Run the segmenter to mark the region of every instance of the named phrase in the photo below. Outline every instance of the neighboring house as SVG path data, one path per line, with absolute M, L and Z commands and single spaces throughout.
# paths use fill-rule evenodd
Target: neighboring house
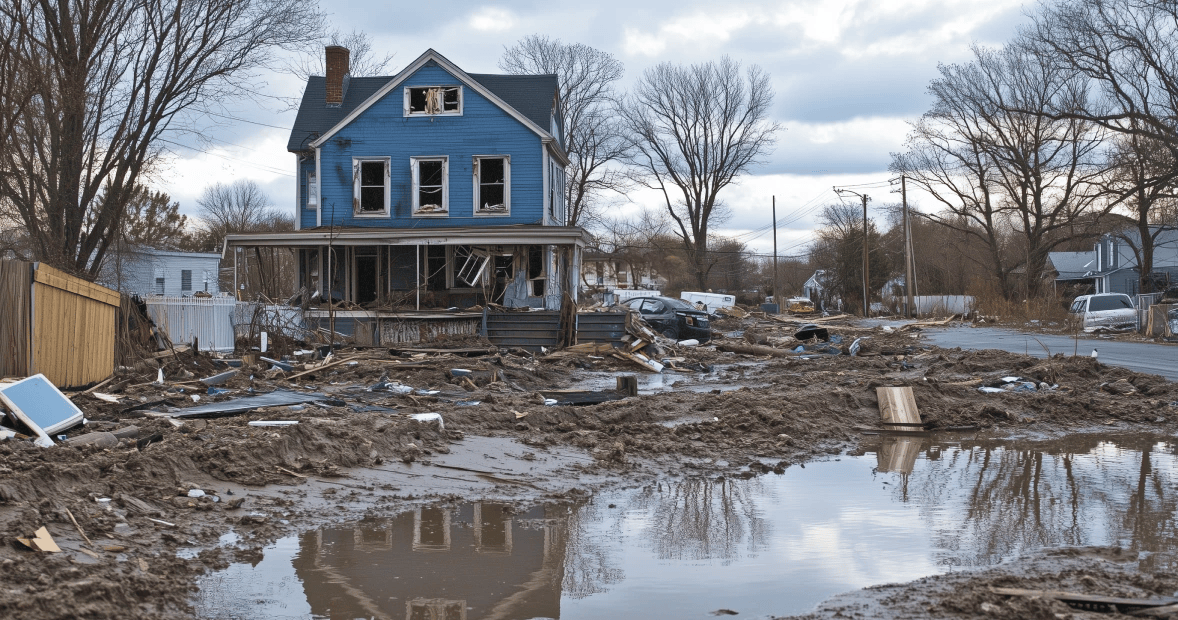
M 403 317 L 404 310 L 462 308 L 494 302 L 510 307 L 559 308 L 564 292 L 576 299 L 582 249 L 589 237 L 580 227 L 566 226 L 565 169 L 569 162 L 560 141 L 562 120 L 556 75 L 469 75 L 431 48 L 392 77 L 350 77 L 348 49 L 332 45 L 326 49 L 326 77 L 310 76 L 287 147 L 296 157 L 296 232 L 227 235 L 224 257 L 232 247 L 273 246 L 298 250 L 298 284 L 326 299 L 345 300 L 369 309 L 343 318 Z
M 1049 254 L 1049 260 L 1054 271 L 1057 288 L 1067 285 L 1091 283 L 1091 293 L 1123 293 L 1133 295 L 1141 292 L 1139 267 L 1134 247 L 1140 248 L 1140 234 L 1132 229 L 1117 235 L 1105 234 L 1090 252 L 1054 252 Z M 1178 229 L 1165 229 L 1156 235 L 1154 243 L 1153 272 L 1158 288 L 1178 282 Z
M 1053 275 L 1055 290 L 1069 297 L 1095 292 L 1097 264 L 1097 250 L 1082 252 L 1051 252 L 1048 256 L 1048 269 L 1049 275 Z
M 145 248 L 126 252 L 120 259 L 109 261 L 98 280 L 105 285 L 125 293 L 146 297 L 150 295 L 190 296 L 198 292 L 219 295 L 219 267 L 222 255 L 215 253 L 196 253 L 158 250 Z
M 603 291 L 617 289 L 636 289 L 661 290 L 667 284 L 667 279 L 661 276 L 649 265 L 635 265 L 624 259 L 620 259 L 609 254 L 598 252 L 587 252 L 582 259 L 581 279 L 583 291 Z
M 812 276 L 803 284 L 803 296 L 816 303 L 823 301 L 823 296 L 825 289 L 826 270 L 816 270 Z

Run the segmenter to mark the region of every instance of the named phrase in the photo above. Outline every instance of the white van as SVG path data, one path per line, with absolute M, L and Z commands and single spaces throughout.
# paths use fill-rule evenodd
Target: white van
M 707 312 L 713 312 L 720 308 L 732 308 L 735 304 L 735 295 L 713 293 L 697 292 L 689 292 L 685 291 L 681 293 L 680 299 L 687 301 L 693 304 L 700 303 L 705 304 Z
M 1135 327 L 1137 318 L 1133 302 L 1128 295 L 1115 293 L 1078 296 L 1074 301 L 1069 310 L 1081 324 L 1085 331 L 1092 331 L 1100 327 L 1116 328 Z

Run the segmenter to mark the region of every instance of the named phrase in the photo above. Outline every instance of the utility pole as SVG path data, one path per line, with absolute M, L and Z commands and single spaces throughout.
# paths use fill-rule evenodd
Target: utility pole
M 905 277 L 906 299 L 906 317 L 914 317 L 916 313 L 913 289 L 914 285 L 914 266 L 912 259 L 911 226 L 909 220 L 909 213 L 906 198 L 906 177 L 901 175 L 901 191 L 903 212 L 902 216 L 905 250 Z
M 774 302 L 778 304 L 778 311 L 780 312 L 785 309 L 782 306 L 782 296 L 780 290 L 778 271 L 777 229 L 776 222 L 775 194 L 772 199 L 773 235 L 773 245 L 774 249 L 773 260 L 773 280 Z
M 862 193 L 863 219 L 863 229 L 864 233 L 863 246 L 863 280 L 864 302 L 864 317 L 869 317 L 869 266 L 868 243 L 868 229 L 867 208 L 868 196 Z
M 869 200 L 869 195 L 835 187 L 834 190 L 840 197 L 846 194 L 854 195 L 860 197 L 862 201 L 863 211 L 863 230 L 864 234 L 863 245 L 863 309 L 864 317 L 869 316 L 869 272 L 868 231 L 867 203 Z

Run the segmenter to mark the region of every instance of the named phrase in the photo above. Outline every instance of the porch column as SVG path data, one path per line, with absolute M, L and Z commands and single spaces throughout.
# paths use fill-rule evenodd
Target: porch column
M 415 245 L 416 266 L 415 277 L 416 305 L 416 309 L 420 311 L 420 288 L 421 284 L 420 277 L 421 268 L 420 253 L 421 245 Z

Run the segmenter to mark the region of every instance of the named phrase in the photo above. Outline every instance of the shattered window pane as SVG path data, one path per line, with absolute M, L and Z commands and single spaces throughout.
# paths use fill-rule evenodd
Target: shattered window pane
M 360 212 L 382 212 L 385 208 L 385 161 L 366 161 L 360 163 Z
M 437 114 L 451 112 L 458 112 L 460 108 L 460 87 L 418 87 L 409 89 L 409 114 Z
M 457 111 L 459 108 L 459 87 L 454 87 L 443 89 L 443 108 L 445 112 Z
M 507 207 L 505 197 L 506 162 L 504 158 L 480 158 L 476 163 L 479 181 L 479 212 L 507 212 Z

